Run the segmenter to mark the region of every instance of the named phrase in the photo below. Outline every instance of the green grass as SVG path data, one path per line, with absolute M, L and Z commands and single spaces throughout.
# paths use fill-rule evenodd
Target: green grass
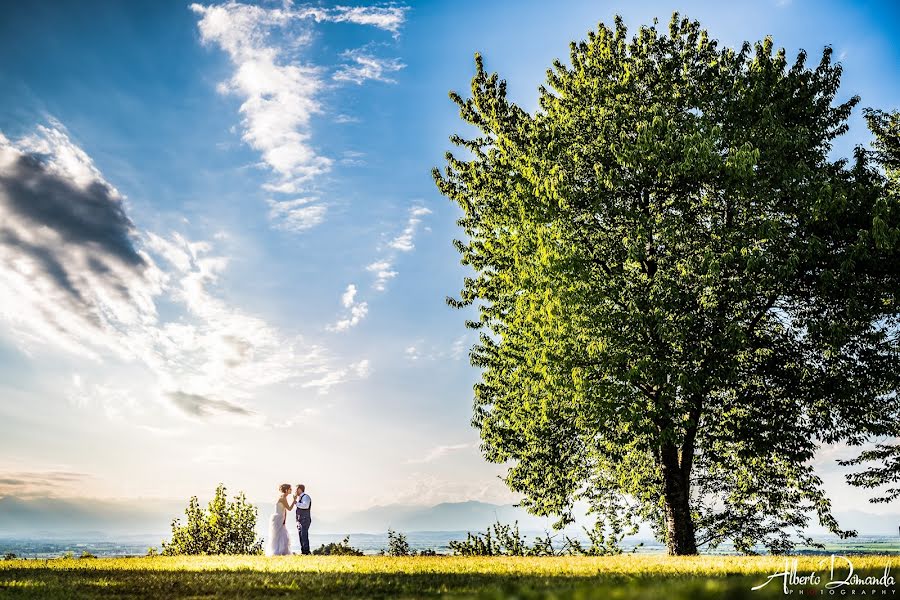
M 678 557 L 625 555 L 616 557 L 505 558 L 433 557 L 392 558 L 388 557 L 177 557 L 26 560 L 0 561 L 0 598 L 132 598 L 158 599 L 197 598 L 381 598 L 580 599 L 693 599 L 718 598 L 735 599 L 784 598 L 781 578 L 756 593 L 749 588 L 765 581 L 768 575 L 784 569 L 785 557 L 740 557 L 728 556 Z M 881 576 L 889 564 L 892 576 L 900 558 L 883 556 L 852 557 L 856 573 Z M 800 574 L 815 570 L 828 581 L 828 558 L 798 557 Z M 882 596 L 880 587 L 876 597 L 897 597 L 893 586 Z M 803 585 L 792 596 L 803 596 Z

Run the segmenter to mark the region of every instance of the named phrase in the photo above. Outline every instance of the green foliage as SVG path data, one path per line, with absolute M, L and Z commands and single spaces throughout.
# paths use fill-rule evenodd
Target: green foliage
M 531 115 L 507 99 L 505 82 L 486 72 L 478 54 L 470 99 L 451 92 L 463 121 L 478 131 L 471 139 L 453 136 L 463 155 L 446 154 L 446 170 L 433 172 L 440 191 L 461 207 L 464 238 L 454 243 L 473 272 L 451 306 L 475 308 L 478 316 L 466 324 L 482 333 L 470 359 L 483 373 L 475 389 L 473 424 L 480 430 L 486 459 L 509 466 L 505 481 L 533 514 L 559 516 L 559 526 L 571 522 L 574 502 L 584 499 L 602 522 L 598 548 L 608 548 L 637 521 L 647 521 L 673 554 L 687 554 L 731 540 L 739 551 L 751 553 L 758 543 L 779 554 L 810 540 L 790 534 L 807 526 L 811 515 L 836 535 L 847 536 L 835 519 L 811 460 L 821 444 L 859 444 L 900 433 L 900 335 L 900 139 L 898 114 L 865 113 L 876 140 L 872 149 L 857 148 L 852 161 L 829 159 L 833 141 L 847 131 L 847 120 L 859 98 L 835 103 L 842 71 L 827 47 L 812 68 L 804 51 L 791 63 L 769 38 L 737 49 L 721 48 L 698 23 L 674 15 L 666 33 L 654 24 L 629 37 L 621 18 L 571 45 L 569 65 L 555 61 L 539 94 L 539 110 Z M 850 483 L 889 483 L 899 468 L 854 478 Z
M 79 558 L 82 559 L 95 559 L 98 557 L 85 549 L 80 556 Z
M 8 561 L 12 560 L 16 560 L 19 558 L 18 557 L 15 553 L 11 552 L 6 552 L 3 556 L 3 560 Z
M 351 556 L 363 556 L 363 552 L 350 546 L 349 541 L 349 536 L 347 536 L 339 543 L 330 543 L 321 545 L 319 548 L 312 551 L 312 555 L 328 555 Z
M 160 554 L 159 553 L 156 547 L 152 546 L 150 546 L 147 551 L 146 556 L 151 557 L 157 556 Z
M 458 541 L 450 541 L 449 545 L 454 554 L 462 556 L 551 556 L 584 555 L 594 556 L 618 554 L 622 552 L 616 543 L 610 543 L 610 539 L 619 542 L 621 538 L 616 538 L 603 534 L 602 529 L 586 530 L 592 542 L 591 546 L 586 548 L 578 541 L 565 536 L 562 544 L 555 547 L 553 543 L 555 537 L 547 533 L 542 537 L 538 535 L 530 545 L 526 536 L 521 534 L 517 522 L 512 525 L 505 525 L 498 521 L 483 533 L 474 533 L 468 532 L 466 540 Z
M 171 541 L 162 543 L 162 555 L 205 555 L 262 554 L 263 540 L 256 540 L 255 527 L 257 516 L 257 509 L 247 502 L 243 492 L 239 493 L 232 502 L 228 502 L 224 485 L 220 484 L 206 510 L 201 508 L 196 496 L 191 498 L 185 512 L 187 519 L 183 526 L 178 518 L 173 520 Z
M 854 459 L 837 461 L 843 466 L 854 466 L 872 462 L 878 463 L 861 472 L 849 474 L 846 479 L 853 485 L 865 488 L 876 488 L 887 485 L 896 485 L 900 480 L 900 445 L 877 444 L 874 448 L 863 451 Z M 880 495 L 870 498 L 871 503 L 888 503 L 900 498 L 900 487 L 889 487 Z
M 390 556 L 409 556 L 415 553 L 411 552 L 406 536 L 404 534 L 388 529 L 388 548 L 386 554 Z

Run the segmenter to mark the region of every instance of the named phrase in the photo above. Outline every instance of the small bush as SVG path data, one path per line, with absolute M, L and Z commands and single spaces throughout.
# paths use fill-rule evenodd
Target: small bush
M 533 543 L 529 545 L 527 538 L 520 533 L 517 521 L 512 525 L 503 525 L 499 521 L 482 533 L 467 533 L 467 539 L 460 541 L 450 541 L 449 545 L 454 554 L 465 556 L 553 556 L 579 554 L 586 554 L 577 541 L 564 537 L 564 544 L 558 549 L 553 546 L 554 537 L 547 532 L 544 537 L 537 536 Z
M 363 552 L 349 545 L 349 536 L 347 536 L 339 543 L 334 543 L 324 544 L 317 549 L 313 550 L 311 554 L 318 555 L 333 555 L 356 556 L 363 556 Z
M 414 553 L 411 552 L 406 536 L 401 533 L 388 529 L 388 548 L 386 554 L 390 556 L 409 556 Z
M 79 558 L 82 559 L 94 559 L 98 557 L 89 551 L 88 550 L 84 550 L 80 556 Z
M 425 550 L 420 550 L 418 553 L 419 556 L 437 556 L 437 554 L 435 550 L 431 549 L 423 549 Z
M 187 520 L 183 526 L 178 518 L 172 521 L 172 538 L 170 542 L 162 542 L 162 555 L 215 555 L 262 554 L 263 540 L 256 540 L 255 529 L 257 517 L 257 509 L 247 502 L 243 492 L 239 493 L 232 502 L 228 502 L 224 485 L 220 484 L 206 510 L 200 508 L 196 495 L 191 498 L 185 512 Z
M 14 560 L 18 559 L 18 557 L 15 553 L 11 552 L 6 552 L 3 556 L 3 560 L 8 561 Z
M 156 547 L 152 546 L 150 548 L 149 546 L 147 551 L 146 556 L 151 557 L 157 556 L 160 554 L 159 553 Z
M 75 554 L 71 551 L 65 551 L 60 557 L 60 558 L 65 559 L 73 559 Z

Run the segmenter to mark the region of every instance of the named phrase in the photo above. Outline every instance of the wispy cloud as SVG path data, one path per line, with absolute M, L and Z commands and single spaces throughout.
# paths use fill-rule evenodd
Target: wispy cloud
M 349 284 L 342 295 L 341 300 L 342 305 L 345 310 L 345 315 L 333 325 L 328 327 L 329 330 L 336 331 L 345 331 L 357 325 L 368 314 L 368 306 L 367 302 L 356 300 L 357 289 L 354 284 Z
M 24 498 L 39 496 L 55 497 L 69 494 L 79 486 L 93 478 L 89 475 L 79 472 L 56 470 L 50 471 L 11 471 L 0 474 L 0 498 L 10 496 Z
M 0 319 L 11 328 L 15 343 L 27 350 L 50 344 L 103 363 L 110 359 L 143 365 L 157 389 L 155 396 L 180 413 L 195 418 L 224 417 L 258 422 L 258 416 L 247 405 L 258 388 L 278 383 L 305 384 L 325 389 L 356 374 L 355 365 L 341 366 L 324 348 L 297 335 L 285 335 L 261 318 L 224 302 L 214 291 L 228 264 L 228 258 L 215 255 L 211 243 L 188 240 L 176 232 L 166 236 L 138 230 L 125 212 L 123 197 L 98 172 L 89 157 L 70 140 L 64 129 L 57 123 L 15 143 L 0 135 L 0 296 Z M 120 411 L 141 412 L 134 383 L 90 382 L 75 374 L 69 395 L 79 406 L 97 406 L 111 417 Z M 157 308 L 159 302 L 167 303 L 166 319 L 161 318 Z M 146 402 L 148 391 L 142 381 L 138 396 Z
M 135 396 L 132 390 L 109 383 L 85 382 L 81 376 L 77 374 L 72 376 L 72 384 L 68 392 L 68 398 L 77 407 L 101 411 L 109 420 L 117 420 L 143 414 L 145 409 Z
M 407 464 L 416 464 L 429 463 L 439 459 L 451 453 L 470 448 L 472 444 L 456 444 L 454 445 L 443 445 L 437 446 L 429 450 L 425 455 L 420 458 L 412 458 L 407 460 Z
M 371 374 L 372 370 L 368 359 L 363 359 L 350 365 L 346 368 L 330 370 L 324 373 L 321 377 L 302 383 L 300 387 L 318 390 L 319 394 L 325 394 L 329 392 L 331 388 L 337 385 L 348 381 L 365 379 Z
M 372 287 L 377 291 L 384 291 L 389 281 L 397 276 L 398 272 L 395 267 L 398 252 L 410 252 L 415 248 L 414 241 L 416 234 L 424 216 L 431 214 L 431 210 L 420 205 L 414 205 L 409 208 L 407 222 L 402 231 L 387 243 L 387 252 L 368 265 L 365 269 L 376 276 Z
M 408 252 L 414 249 L 414 239 L 417 229 L 421 222 L 422 217 L 431 213 L 430 209 L 420 206 L 412 206 L 409 211 L 409 217 L 406 225 L 402 233 L 390 241 L 388 245 L 392 248 L 404 252 Z
M 316 203 L 318 198 L 298 198 L 293 200 L 280 201 L 271 199 L 267 201 L 269 206 L 269 217 L 275 228 L 293 232 L 300 232 L 315 226 L 323 221 L 327 210 L 326 206 Z
M 364 25 L 371 25 L 393 33 L 397 35 L 405 20 L 409 7 L 405 6 L 389 5 L 387 6 L 368 6 L 354 7 L 340 6 L 331 11 L 321 11 L 320 20 L 331 20 L 337 22 L 349 22 Z
M 211 5 L 191 4 L 191 10 L 199 16 L 198 26 L 203 44 L 217 44 L 227 54 L 234 68 L 233 76 L 219 86 L 220 93 L 236 95 L 243 100 L 240 109 L 243 141 L 261 153 L 263 163 L 276 175 L 274 180 L 263 185 L 271 193 L 295 194 L 313 186 L 313 180 L 331 169 L 334 161 L 320 152 L 312 141 L 311 123 L 314 116 L 324 112 L 319 96 L 326 86 L 327 70 L 304 59 L 303 49 L 312 39 L 312 25 L 321 22 L 344 22 L 374 27 L 390 32 L 397 37 L 409 7 L 396 5 L 354 7 L 340 6 L 331 9 L 314 7 L 293 7 L 289 1 L 281 8 L 268 8 L 231 1 L 223 4 Z M 332 76 L 334 80 L 361 83 L 368 79 L 388 81 L 387 74 L 403 67 L 398 59 L 383 59 L 356 51 L 349 51 L 343 55 L 353 63 L 344 65 Z M 323 205 L 289 206 L 270 200 L 270 215 L 274 212 L 273 222 L 276 228 L 293 232 L 301 232 L 323 222 L 326 210 Z M 344 123 L 348 116 L 339 114 Z
M 271 31 L 280 28 L 295 43 L 302 42 L 307 31 L 303 23 L 304 13 L 280 9 L 265 9 L 258 6 L 230 2 L 222 5 L 191 5 L 191 9 L 200 16 L 198 25 L 203 43 L 216 43 L 228 54 L 235 68 L 234 76 L 220 86 L 220 91 L 237 95 L 244 99 L 239 111 L 242 116 L 243 140 L 261 153 L 264 161 L 278 176 L 280 189 L 288 193 L 296 191 L 298 184 L 330 170 L 332 160 L 318 153 L 311 143 L 309 128 L 311 117 L 322 110 L 317 97 L 323 86 L 321 68 L 299 62 L 286 55 L 286 47 L 272 42 Z
M 192 415 L 199 417 L 205 417 L 220 413 L 225 413 L 243 416 L 248 416 L 253 414 L 253 412 L 241 406 L 227 401 L 210 398 L 201 395 L 188 393 L 180 391 L 166 393 L 167 395 L 175 405 L 186 413 Z
M 372 80 L 387 83 L 397 83 L 388 75 L 404 68 L 405 64 L 395 58 L 391 59 L 381 58 L 368 53 L 361 49 L 345 51 L 341 56 L 350 62 L 341 66 L 332 76 L 335 81 L 344 81 L 361 84 L 368 80 Z
M 389 280 L 397 276 L 398 272 L 394 270 L 392 261 L 387 259 L 381 259 L 370 264 L 366 267 L 367 271 L 374 273 L 376 278 L 373 286 L 376 291 L 384 291 Z
M 343 156 L 340 162 L 342 165 L 351 166 L 362 166 L 366 164 L 365 157 L 365 153 L 348 150 L 343 152 Z
M 162 276 L 146 253 L 136 247 L 136 229 L 125 212 L 122 195 L 102 178 L 87 155 L 69 139 L 61 125 L 39 126 L 34 134 L 13 143 L 0 134 L 0 286 L 4 300 L 0 305 L 0 317 L 12 325 L 21 344 L 49 339 L 70 350 L 97 359 L 97 352 L 78 341 L 92 338 L 96 344 L 126 357 L 130 352 L 119 343 L 115 332 L 123 328 L 137 328 L 156 318 L 154 297 L 161 292 Z

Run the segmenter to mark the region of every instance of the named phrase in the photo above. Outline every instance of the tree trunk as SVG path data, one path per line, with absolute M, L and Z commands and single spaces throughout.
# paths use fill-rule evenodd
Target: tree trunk
M 671 444 L 665 444 L 661 450 L 662 466 L 662 472 L 664 483 L 664 490 L 666 537 L 667 551 L 669 555 L 697 555 L 697 549 L 694 526 L 691 516 L 690 505 L 690 470 L 691 460 L 679 461 L 679 454 L 677 448 Z

